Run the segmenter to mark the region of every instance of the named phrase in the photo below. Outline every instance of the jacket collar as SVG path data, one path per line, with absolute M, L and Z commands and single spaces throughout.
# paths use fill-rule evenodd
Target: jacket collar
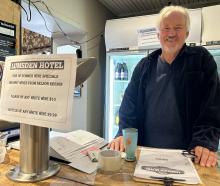
M 197 51 L 193 50 L 193 47 L 187 46 L 185 43 L 177 56 L 182 56 L 184 54 L 195 54 L 196 52 Z M 159 55 L 162 53 L 162 49 L 161 48 L 153 52 L 148 56 L 150 59 L 154 59 L 157 60 Z

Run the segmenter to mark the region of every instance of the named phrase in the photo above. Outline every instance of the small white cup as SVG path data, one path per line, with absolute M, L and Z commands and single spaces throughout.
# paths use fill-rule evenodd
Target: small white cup
M 3 162 L 5 158 L 6 150 L 5 146 L 0 146 L 0 163 L 2 163 Z
M 0 146 L 4 146 L 5 147 L 7 143 L 7 136 L 3 137 L 5 138 L 0 138 Z
M 100 152 L 99 153 L 99 170 L 100 168 L 101 172 L 106 173 L 113 173 L 119 171 L 121 167 L 121 155 L 119 151 L 108 150 L 104 150 Z

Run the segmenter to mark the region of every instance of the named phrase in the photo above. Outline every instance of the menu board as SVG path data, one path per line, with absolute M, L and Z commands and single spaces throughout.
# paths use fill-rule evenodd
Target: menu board
M 16 51 L 15 47 L 16 41 L 16 25 L 0 20 L 0 61 L 4 61 L 6 56 L 11 56 L 16 55 Z

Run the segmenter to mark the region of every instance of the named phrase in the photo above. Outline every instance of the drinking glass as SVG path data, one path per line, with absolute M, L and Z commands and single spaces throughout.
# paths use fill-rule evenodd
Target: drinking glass
M 137 144 L 138 134 L 138 130 L 134 128 L 126 128 L 122 130 L 124 143 L 126 156 L 125 159 L 127 161 L 134 161 L 136 160 L 135 151 L 136 153 Z

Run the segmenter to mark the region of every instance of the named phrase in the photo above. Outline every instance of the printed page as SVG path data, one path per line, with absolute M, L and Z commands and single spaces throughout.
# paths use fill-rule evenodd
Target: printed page
M 175 181 L 177 182 L 191 184 L 196 184 L 201 183 L 201 181 L 195 169 L 193 164 L 190 159 L 181 154 L 183 150 L 176 150 L 158 149 L 154 149 L 142 148 L 141 151 L 140 156 L 135 169 L 134 176 L 138 178 L 153 179 L 152 177 L 156 177 L 160 178 L 167 177 L 176 179 L 180 179 L 183 181 Z
M 65 133 L 52 131 L 50 133 L 50 139 L 54 138 L 55 137 L 64 137 L 69 140 L 78 144 L 79 145 L 83 146 L 85 148 L 91 146 L 95 146 L 99 148 L 101 148 L 106 145 L 107 145 L 107 141 L 105 139 L 98 136 L 90 132 L 83 130 L 78 130 L 74 131 Z
M 90 174 L 97 170 L 98 164 L 97 162 L 91 162 L 91 161 L 88 156 L 84 156 L 86 157 L 80 157 L 72 159 L 72 162 L 68 165 L 79 170 L 88 174 Z
M 73 96 L 73 92 L 75 87 L 76 71 L 76 56 L 67 54 L 63 55 L 31 55 L 11 56 L 6 58 L 2 83 L 0 103 L 0 119 L 12 122 L 16 122 L 38 126 L 66 130 L 71 130 L 72 126 Z
M 72 141 L 76 142 L 81 145 L 84 145 L 88 143 L 95 142 L 95 141 L 100 139 L 100 137 L 90 132 L 84 131 L 86 130 L 75 130 L 77 131 L 70 132 L 65 135 L 66 138 Z
M 53 154 L 49 155 L 54 155 L 57 159 L 59 155 L 64 158 L 60 158 L 66 160 L 72 163 L 68 164 L 72 167 L 89 174 L 93 172 L 97 169 L 97 163 L 91 161 L 87 154 L 88 151 L 99 151 L 101 147 L 107 143 L 104 139 L 98 136 L 86 131 L 82 130 L 77 130 L 75 131 L 66 133 L 54 132 L 55 131 L 50 132 L 50 146 L 52 149 Z

